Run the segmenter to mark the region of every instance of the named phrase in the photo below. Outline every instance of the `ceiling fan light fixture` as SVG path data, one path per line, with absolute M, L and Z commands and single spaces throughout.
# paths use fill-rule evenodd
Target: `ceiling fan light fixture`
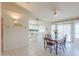
M 18 24 L 18 21 L 16 20 L 14 20 L 14 24 Z
M 53 14 L 56 18 L 57 14 L 57 9 L 52 10 L 54 11 Z

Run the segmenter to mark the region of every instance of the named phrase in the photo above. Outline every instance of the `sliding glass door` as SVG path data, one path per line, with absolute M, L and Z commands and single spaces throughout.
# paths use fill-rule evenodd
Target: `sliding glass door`
M 71 24 L 60 24 L 57 26 L 58 34 L 59 39 L 62 39 L 64 35 L 68 34 L 67 35 L 67 42 L 71 42 Z
M 78 48 L 79 48 L 79 22 L 75 22 L 74 25 L 74 41 L 73 39 L 75 47 Z
M 52 25 L 51 34 L 52 39 L 55 40 L 55 35 L 54 31 L 56 30 L 56 25 Z
M 64 29 L 63 24 L 58 24 L 57 26 L 58 36 L 58 40 L 61 40 L 63 38 L 64 34 Z
M 75 34 L 75 38 L 79 39 L 79 23 L 74 23 Z
M 64 33 L 67 34 L 67 42 L 71 42 L 72 41 L 71 34 L 71 24 L 65 24 L 64 27 Z
M 58 34 L 58 40 L 61 40 L 64 36 L 65 35 L 67 34 L 67 42 L 71 42 L 72 38 L 71 40 L 71 24 L 57 24 L 57 26 L 56 28 L 56 25 L 52 25 L 52 34 L 54 29 L 55 30 L 57 28 Z M 54 37 L 54 34 L 53 35 Z

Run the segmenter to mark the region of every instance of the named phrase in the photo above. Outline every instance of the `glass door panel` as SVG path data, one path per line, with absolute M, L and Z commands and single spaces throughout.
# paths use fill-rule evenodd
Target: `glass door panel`
M 64 27 L 64 34 L 67 34 L 67 42 L 71 42 L 71 24 L 65 24 Z
M 55 39 L 55 33 L 54 32 L 56 28 L 55 25 L 52 25 L 51 33 L 51 37 L 54 41 Z
M 75 38 L 79 38 L 79 23 L 75 23 Z
M 64 25 L 61 24 L 57 25 L 58 36 L 58 40 L 61 40 L 63 37 L 64 32 L 63 31 L 63 26 Z
M 58 38 L 60 41 L 63 37 L 63 36 L 67 34 L 67 40 L 65 41 L 70 42 L 71 42 L 71 24 L 60 24 L 57 26 L 58 34 Z

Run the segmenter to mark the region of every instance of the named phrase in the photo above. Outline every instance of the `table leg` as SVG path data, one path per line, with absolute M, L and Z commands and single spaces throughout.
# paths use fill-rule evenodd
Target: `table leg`
M 44 49 L 45 47 L 45 38 L 44 40 Z
M 56 56 L 58 53 L 58 42 L 56 42 Z

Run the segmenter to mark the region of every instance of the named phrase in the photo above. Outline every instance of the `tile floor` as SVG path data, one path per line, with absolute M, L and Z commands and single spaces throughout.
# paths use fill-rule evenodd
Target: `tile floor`
M 67 46 L 67 48 L 64 53 L 62 49 L 59 49 L 58 51 L 58 55 L 55 54 L 55 50 L 52 50 L 52 53 L 49 52 L 49 49 L 45 50 L 43 46 L 36 45 L 36 43 L 33 44 L 28 46 L 27 46 L 19 48 L 9 51 L 7 51 L 3 52 L 3 56 L 79 56 L 79 49 L 75 47 L 74 46 L 72 43 L 68 43 Z
M 55 50 L 52 50 L 52 53 L 49 52 L 49 49 L 46 50 L 44 49 L 43 39 L 42 39 L 38 36 L 38 38 L 39 40 L 36 39 L 34 38 L 34 39 L 32 38 L 32 39 L 29 39 L 29 43 L 28 46 L 21 47 L 13 50 L 15 50 L 5 51 L 3 52 L 3 54 L 2 54 L 3 56 L 79 56 L 79 48 L 77 48 L 77 46 L 75 46 L 75 43 L 67 43 L 67 49 L 65 50 L 65 52 L 63 52 L 61 49 L 58 50 L 58 55 L 56 55 Z M 40 39 L 39 38 L 40 38 Z

